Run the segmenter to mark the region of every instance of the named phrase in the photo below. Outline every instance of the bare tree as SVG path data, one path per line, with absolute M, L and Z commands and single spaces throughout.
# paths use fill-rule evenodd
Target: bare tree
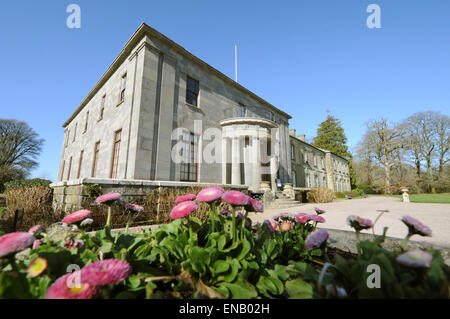
M 450 117 L 446 115 L 436 114 L 436 120 L 434 124 L 435 125 L 437 152 L 439 160 L 438 176 L 438 180 L 441 181 L 443 174 L 445 165 L 450 161 L 450 155 L 449 151 L 450 147 Z
M 26 177 L 32 169 L 38 165 L 36 159 L 40 154 L 44 140 L 38 137 L 38 135 L 27 123 L 11 119 L 0 119 L 0 190 L 2 189 L 3 183 L 13 179 L 22 178 Z
M 367 130 L 363 138 L 362 144 L 367 148 L 367 152 L 371 153 L 373 158 L 384 170 L 384 185 L 386 194 L 391 192 L 391 169 L 398 161 L 398 152 L 403 146 L 403 136 L 404 132 L 403 125 L 388 123 L 387 119 L 383 118 L 379 120 L 372 120 L 367 123 Z

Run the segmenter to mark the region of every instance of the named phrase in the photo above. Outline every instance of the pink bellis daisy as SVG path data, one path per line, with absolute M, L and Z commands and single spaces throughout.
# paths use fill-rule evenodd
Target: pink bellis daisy
M 131 211 L 136 212 L 140 212 L 144 210 L 144 207 L 141 206 L 136 204 L 128 204 L 128 202 L 125 206 L 125 208 Z
M 305 241 L 305 246 L 307 250 L 307 251 L 311 251 L 313 249 L 317 248 L 321 248 L 325 243 L 329 237 L 329 236 L 328 232 L 324 229 L 320 229 L 308 235 Z
M 98 197 L 97 197 L 95 201 L 99 204 L 112 205 L 116 200 L 120 199 L 121 195 L 118 193 L 109 193 L 107 194 L 102 195 Z
M 244 206 L 248 205 L 249 201 L 249 197 L 245 194 L 239 191 L 238 191 L 233 190 L 226 192 L 222 195 L 222 199 L 229 204 L 235 206 Z
M 300 223 L 306 223 L 309 219 L 309 215 L 304 213 L 297 213 L 299 214 L 295 215 L 295 221 L 296 221 Z
M 292 226 L 292 224 L 288 221 L 284 221 L 283 223 L 282 221 L 280 228 L 281 230 L 286 232 L 290 230 L 291 230 Z
M 192 194 L 188 194 L 180 196 L 175 200 L 176 205 L 177 204 L 178 204 L 185 201 L 194 201 L 196 199 L 196 195 Z
M 71 224 L 82 220 L 88 217 L 91 213 L 91 211 L 87 210 L 79 210 L 64 217 L 62 221 L 62 223 L 69 224 Z
M 97 287 L 88 283 L 81 281 L 81 271 L 74 271 L 76 272 L 69 273 L 59 278 L 55 282 L 52 286 L 48 288 L 46 295 L 46 299 L 91 299 L 95 295 L 97 291 Z
M 6 256 L 10 254 L 24 249 L 33 244 L 35 238 L 30 234 L 26 232 L 16 232 L 12 233 L 8 233 L 0 237 L 0 257 Z
M 365 229 L 369 229 L 369 228 L 373 227 L 373 222 L 369 219 L 362 218 L 358 216 L 354 215 L 351 215 L 347 217 L 347 224 L 353 228 L 358 232 Z
M 39 225 L 36 225 L 32 227 L 28 230 L 28 233 L 32 235 L 40 229 L 44 229 L 43 228 L 42 226 L 38 224 Z
M 316 207 L 314 207 L 315 212 L 319 215 L 324 214 L 326 211 L 322 209 L 320 209 Z
M 220 187 L 210 187 L 202 189 L 199 193 L 198 193 L 196 198 L 197 202 L 213 202 L 220 199 L 223 194 L 224 194 L 224 189 Z
M 184 218 L 197 209 L 197 205 L 192 201 L 185 201 L 177 205 L 171 210 L 170 217 L 172 219 Z
M 253 210 L 257 212 L 262 212 L 264 211 L 262 203 L 256 200 L 249 196 L 249 204 L 250 210 Z
M 271 221 L 272 228 L 275 230 L 278 228 L 278 222 L 274 221 Z
M 408 267 L 415 268 L 429 268 L 431 264 L 432 260 L 432 255 L 429 253 L 425 251 L 421 250 L 414 250 L 402 254 L 397 257 L 396 260 L 398 263 Z
M 35 259 L 29 264 L 29 265 L 27 269 L 27 275 L 32 278 L 36 277 L 43 273 L 47 268 L 48 264 L 46 259 L 39 257 Z
M 325 220 L 322 216 L 316 215 L 308 215 L 308 219 L 314 221 L 318 223 L 324 223 L 325 221 Z
M 410 237 L 414 234 L 418 234 L 422 236 L 431 236 L 432 232 L 430 228 L 426 226 L 414 218 L 408 215 L 404 215 L 401 220 L 408 228 L 409 232 L 408 236 Z
M 82 268 L 81 273 L 82 281 L 90 284 L 96 286 L 110 284 L 116 284 L 127 278 L 131 273 L 132 269 L 128 262 L 123 260 L 115 259 L 109 259 L 105 260 L 92 263 Z

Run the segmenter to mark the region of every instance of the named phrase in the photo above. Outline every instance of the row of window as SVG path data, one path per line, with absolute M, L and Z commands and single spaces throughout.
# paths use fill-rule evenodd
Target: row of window
M 302 158 L 304 163 L 308 162 L 311 165 L 318 168 L 324 168 L 324 159 L 314 155 L 313 153 L 309 152 L 306 153 L 306 156 L 304 152 L 300 152 Z M 296 152 L 295 147 L 292 143 L 290 146 L 290 152 L 291 160 L 295 160 L 295 154 Z
M 122 130 L 120 129 L 114 133 L 113 147 L 112 154 L 110 174 L 110 178 L 117 179 L 120 148 Z M 91 177 L 96 177 L 97 166 L 99 161 L 100 141 L 98 141 L 95 143 L 92 161 Z M 78 168 L 76 178 L 80 178 L 83 162 L 84 150 L 81 150 L 79 155 Z M 66 180 L 70 180 L 72 168 L 72 155 L 69 159 L 68 168 L 66 175 Z M 65 160 L 63 160 L 60 178 L 60 180 L 64 180 L 65 166 Z
M 121 79 L 121 83 L 120 87 L 118 104 L 122 103 L 124 101 L 125 97 L 126 85 L 127 79 L 127 75 L 126 73 L 122 75 Z M 99 121 L 103 119 L 104 112 L 106 99 L 106 95 L 105 93 L 102 97 L 97 121 Z M 87 111 L 85 116 L 85 120 L 84 125 L 83 134 L 87 132 L 88 128 L 89 118 L 89 111 Z M 73 134 L 72 142 L 75 142 L 77 134 L 77 131 L 78 123 L 75 123 Z M 65 142 L 65 148 L 66 146 L 67 148 L 70 137 L 70 129 L 68 129 Z

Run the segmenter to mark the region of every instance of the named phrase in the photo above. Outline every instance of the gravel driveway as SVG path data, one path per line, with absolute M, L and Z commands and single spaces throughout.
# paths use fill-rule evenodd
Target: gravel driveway
M 352 214 L 368 218 L 374 221 L 379 214 L 376 210 L 385 209 L 390 210 L 380 218 L 375 226 L 375 234 L 381 234 L 384 226 L 390 227 L 386 235 L 391 237 L 404 238 L 407 233 L 407 227 L 399 220 L 405 215 L 410 215 L 423 223 L 432 229 L 432 237 L 422 237 L 415 234 L 411 240 L 432 242 L 441 246 L 450 247 L 450 204 L 407 203 L 402 203 L 399 198 L 376 196 L 370 196 L 364 199 L 336 200 L 332 203 L 316 204 L 303 204 L 298 206 L 285 209 L 266 209 L 264 213 L 250 213 L 249 216 L 254 221 L 263 221 L 272 217 L 275 213 L 286 212 L 297 212 L 314 213 L 314 207 L 318 207 L 327 211 L 323 216 L 327 221 L 318 226 L 331 229 L 352 230 L 346 223 L 347 216 Z M 371 232 L 372 230 L 363 232 Z

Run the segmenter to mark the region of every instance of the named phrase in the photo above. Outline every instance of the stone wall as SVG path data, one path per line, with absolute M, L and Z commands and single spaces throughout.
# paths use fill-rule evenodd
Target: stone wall
M 83 200 L 88 198 L 86 191 L 87 186 L 95 184 L 100 185 L 104 194 L 114 192 L 120 193 L 125 202 L 132 202 L 138 198 L 142 199 L 147 197 L 150 193 L 156 190 L 160 191 L 165 188 L 209 187 L 214 186 L 219 186 L 228 189 L 234 189 L 247 192 L 247 187 L 240 185 L 228 185 L 208 183 L 196 183 L 184 182 L 162 181 L 130 180 L 100 179 L 80 179 L 78 180 L 54 183 L 50 185 L 54 189 L 53 198 L 53 207 L 55 211 L 63 211 L 67 213 L 81 209 Z

